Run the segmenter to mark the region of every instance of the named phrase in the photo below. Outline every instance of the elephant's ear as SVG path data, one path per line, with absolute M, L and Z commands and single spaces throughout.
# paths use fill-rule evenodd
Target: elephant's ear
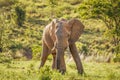
M 55 29 L 55 25 L 58 21 L 58 19 L 53 19 L 51 23 L 50 24 L 50 30 L 54 30 Z
M 77 19 L 72 19 L 68 21 L 68 23 L 71 28 L 71 33 L 69 41 L 72 42 L 74 42 L 78 40 L 80 36 L 83 32 L 84 28 L 84 25 Z
M 51 23 L 50 22 L 50 27 L 49 32 L 51 37 L 54 42 L 55 38 L 55 24 L 58 23 L 58 19 L 53 19 Z
M 59 22 L 58 19 L 53 19 L 51 25 L 52 23 L 52 27 L 54 26 L 56 25 L 54 24 Z

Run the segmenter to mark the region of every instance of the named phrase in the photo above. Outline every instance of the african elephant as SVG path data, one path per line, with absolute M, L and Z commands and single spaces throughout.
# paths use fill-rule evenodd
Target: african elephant
M 67 47 L 69 47 L 71 53 L 75 62 L 77 67 L 78 73 L 82 74 L 83 72 L 83 67 L 79 56 L 77 50 L 75 43 L 79 38 L 81 34 L 82 34 L 84 29 L 84 25 L 77 19 L 73 19 L 69 20 L 68 21 L 64 19 L 60 20 L 54 19 L 51 23 L 46 26 L 43 33 L 42 41 L 42 45 L 43 49 L 42 51 L 40 67 L 43 67 L 49 54 L 51 53 L 53 57 L 53 60 L 52 69 L 56 69 L 60 71 L 63 75 L 65 71 L 66 73 L 66 67 L 64 57 L 64 52 Z

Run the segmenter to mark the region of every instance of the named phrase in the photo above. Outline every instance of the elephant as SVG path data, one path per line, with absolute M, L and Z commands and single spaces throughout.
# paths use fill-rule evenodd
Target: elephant
M 52 54 L 53 59 L 52 68 L 52 69 L 56 69 L 60 71 L 63 75 L 66 71 L 66 68 L 64 56 L 64 52 L 68 46 L 75 62 L 77 67 L 78 73 L 83 74 L 84 70 L 83 69 L 82 63 L 79 56 L 75 43 L 79 38 L 81 34 L 82 34 L 84 30 L 84 26 L 78 19 L 74 18 L 73 19 L 67 20 L 63 19 L 59 20 L 57 19 L 53 19 L 45 28 L 43 32 L 42 41 L 42 48 L 41 61 L 39 68 L 43 67 L 49 54 Z

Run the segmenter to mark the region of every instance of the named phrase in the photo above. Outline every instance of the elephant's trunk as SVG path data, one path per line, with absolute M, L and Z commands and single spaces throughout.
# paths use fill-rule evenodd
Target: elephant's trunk
M 58 48 L 56 51 L 57 55 L 56 53 L 56 68 L 59 69 L 60 69 L 61 62 L 61 58 L 64 54 L 64 49 L 62 48 Z

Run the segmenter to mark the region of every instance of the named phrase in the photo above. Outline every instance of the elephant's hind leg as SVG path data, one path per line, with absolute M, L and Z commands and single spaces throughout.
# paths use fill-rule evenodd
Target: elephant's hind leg
M 41 58 L 41 62 L 39 68 L 43 67 L 46 61 L 49 54 L 49 50 L 46 44 L 43 42 L 42 48 L 43 47 Z
M 71 44 L 70 43 L 69 47 L 72 55 L 77 67 L 78 71 L 78 73 L 82 74 L 83 72 L 83 67 L 79 56 L 77 50 L 75 43 Z

